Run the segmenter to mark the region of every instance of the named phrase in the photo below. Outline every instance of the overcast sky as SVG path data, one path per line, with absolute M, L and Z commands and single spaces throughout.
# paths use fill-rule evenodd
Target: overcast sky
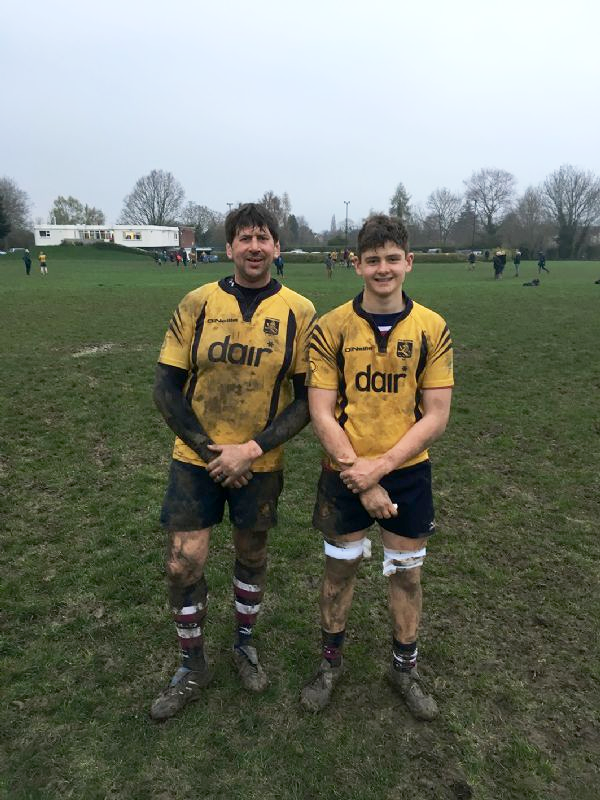
M 453 0 L 301 0 L 221 0 L 127 0 L 92 3 L 76 0 L 9 0 L 3 5 L 0 56 L 2 98 L 0 175 L 12 178 L 30 196 L 33 217 L 46 222 L 53 199 L 62 193 L 103 209 L 110 224 L 115 222 L 136 180 L 155 168 L 172 172 L 185 189 L 187 199 L 224 212 L 229 202 L 256 200 L 267 190 L 289 194 L 293 213 L 305 216 L 314 231 L 328 228 L 333 214 L 343 224 L 347 199 L 350 219 L 359 222 L 371 209 L 386 210 L 397 183 L 403 181 L 414 203 L 424 204 L 430 191 L 443 186 L 462 192 L 464 180 L 481 167 L 499 167 L 515 174 L 521 192 L 566 162 L 600 173 L 600 60 L 598 50 L 600 7 L 596 0 Z

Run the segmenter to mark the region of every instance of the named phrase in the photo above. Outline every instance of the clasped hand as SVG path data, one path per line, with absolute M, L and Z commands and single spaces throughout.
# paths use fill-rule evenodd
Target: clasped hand
M 379 480 L 386 474 L 380 458 L 371 459 L 362 457 L 358 457 L 352 463 L 341 461 L 339 463 L 342 468 L 340 475 L 342 481 L 346 487 L 356 494 L 359 494 L 378 484 Z
M 251 467 L 255 459 L 261 455 L 262 451 L 256 442 L 251 441 L 244 444 L 227 444 L 223 445 L 215 444 L 207 445 L 208 449 L 217 454 L 215 458 L 208 464 L 207 471 L 212 480 L 227 488 L 240 488 L 248 484 L 253 475 Z

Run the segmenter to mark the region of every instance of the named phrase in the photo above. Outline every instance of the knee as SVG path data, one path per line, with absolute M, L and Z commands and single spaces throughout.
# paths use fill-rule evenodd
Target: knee
M 173 585 L 186 586 L 198 581 L 202 577 L 206 558 L 206 549 L 203 541 L 198 538 L 177 536 L 173 538 L 165 566 L 168 581 Z
M 234 542 L 236 555 L 236 559 L 245 567 L 256 570 L 262 568 L 266 564 L 267 556 L 267 531 L 246 531 L 236 530 L 234 534 Z

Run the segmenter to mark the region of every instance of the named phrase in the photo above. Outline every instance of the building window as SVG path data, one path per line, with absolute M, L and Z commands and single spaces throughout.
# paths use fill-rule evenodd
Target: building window
M 123 238 L 128 241 L 141 240 L 141 232 L 137 231 L 124 231 L 123 234 Z
M 50 237 L 50 231 L 48 230 L 41 230 L 40 229 L 39 234 L 41 238 L 46 238 Z

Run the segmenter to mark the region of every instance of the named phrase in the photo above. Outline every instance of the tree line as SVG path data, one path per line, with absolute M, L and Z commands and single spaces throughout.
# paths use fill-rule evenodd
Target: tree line
M 554 171 L 539 186 L 530 186 L 519 196 L 516 191 L 516 179 L 510 172 L 495 168 L 481 168 L 465 180 L 462 194 L 441 186 L 430 193 L 424 206 L 414 205 L 404 184 L 400 182 L 390 200 L 389 212 L 405 220 L 410 229 L 412 246 L 451 248 L 492 248 L 496 246 L 518 247 L 526 253 L 555 249 L 559 258 L 577 258 L 591 253 L 590 247 L 600 221 L 600 178 L 593 173 L 567 164 Z M 225 213 L 186 199 L 183 187 L 169 171 L 154 170 L 138 179 L 125 200 L 117 223 L 137 225 L 185 225 L 195 228 L 197 244 L 223 247 Z M 311 229 L 305 217 L 292 212 L 291 201 L 286 191 L 280 196 L 271 190 L 256 199 L 273 213 L 280 224 L 282 247 L 306 247 L 322 245 L 354 245 L 359 225 L 349 219 L 339 228 L 333 215 L 329 230 L 316 233 Z M 9 246 L 12 242 L 20 244 L 31 230 L 29 197 L 9 178 L 0 178 L 0 241 Z M 72 197 L 59 195 L 54 201 L 48 216 L 48 223 L 105 225 L 105 216 L 102 210 Z

